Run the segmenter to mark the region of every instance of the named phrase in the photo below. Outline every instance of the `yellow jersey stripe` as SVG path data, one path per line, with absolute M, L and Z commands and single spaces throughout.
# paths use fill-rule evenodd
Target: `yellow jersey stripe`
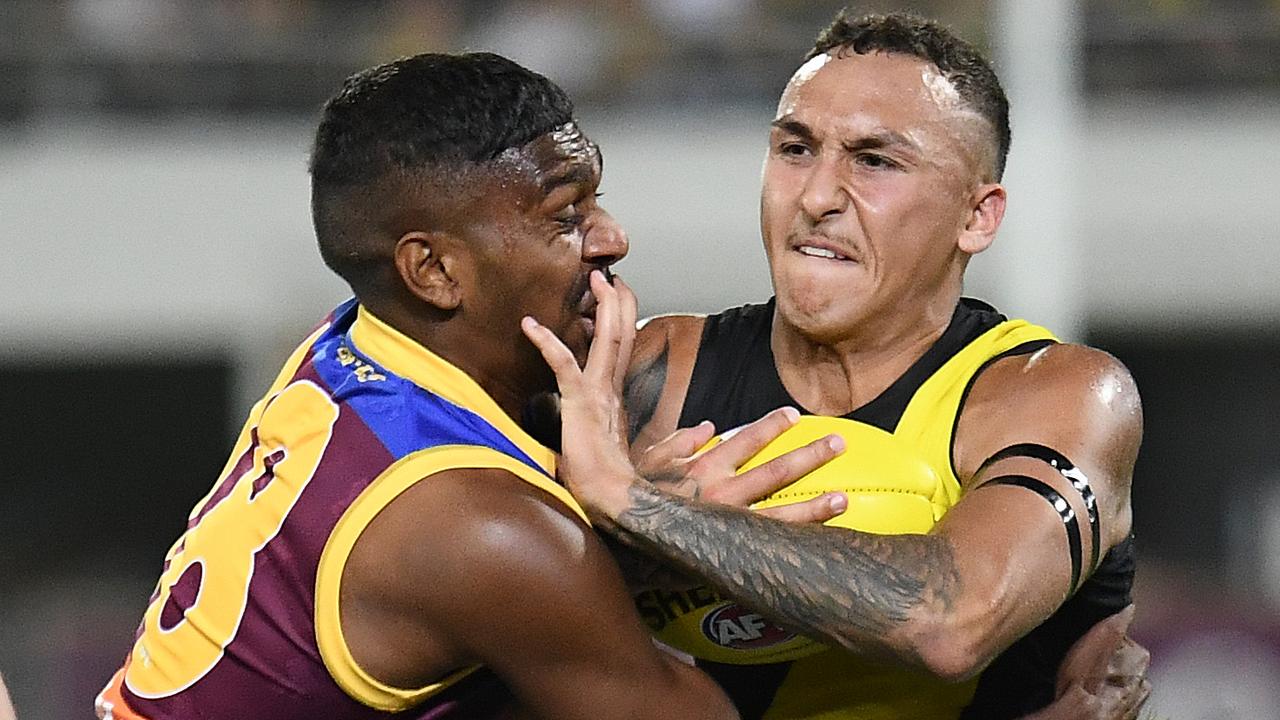
M 555 474 L 555 453 L 534 439 L 501 409 L 476 381 L 458 368 L 376 317 L 362 305 L 350 332 L 350 337 L 359 350 L 391 372 L 455 404 L 479 415 L 509 439 L 523 452 L 551 475 Z

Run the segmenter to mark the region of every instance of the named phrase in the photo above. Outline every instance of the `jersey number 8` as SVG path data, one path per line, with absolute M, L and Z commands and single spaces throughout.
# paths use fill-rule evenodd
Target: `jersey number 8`
M 131 692 L 146 698 L 167 697 L 188 688 L 211 670 L 235 636 L 248 603 L 248 587 L 254 571 L 255 555 L 279 532 L 283 522 L 313 476 L 330 441 L 340 408 L 312 381 L 293 382 L 266 403 L 258 419 L 251 416 L 245 428 L 250 441 L 251 467 L 235 477 L 244 460 L 232 467 L 192 515 L 195 520 L 171 550 L 154 598 L 145 613 L 139 637 L 133 648 L 125 678 Z

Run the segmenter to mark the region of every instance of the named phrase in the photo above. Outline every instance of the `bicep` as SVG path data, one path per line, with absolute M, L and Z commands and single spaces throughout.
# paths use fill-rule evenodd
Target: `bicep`
M 957 439 L 957 463 L 968 468 L 963 474 L 965 494 L 934 531 L 948 539 L 954 548 L 958 575 L 971 592 L 975 607 L 988 609 L 989 646 L 997 651 L 1048 618 L 1088 577 L 1103 555 L 1130 532 L 1129 488 L 1141 430 L 1141 414 L 1130 378 L 1116 361 L 1096 351 L 1070 346 L 1054 348 L 1057 355 L 1005 364 L 1002 373 L 975 386 L 976 408 L 963 416 Z
M 984 372 L 975 383 L 958 421 L 954 446 L 955 466 L 967 491 L 985 483 L 998 469 L 990 458 L 1008 448 L 1023 444 L 1042 445 L 1061 455 L 1086 476 L 1104 522 L 1102 534 L 1104 549 L 1119 542 L 1128 534 L 1129 492 L 1143 429 L 1141 400 L 1131 376 L 1119 361 L 1101 351 L 1077 345 L 1054 345 L 1028 356 L 1007 357 Z M 1057 473 L 1051 472 L 1045 477 L 1057 483 Z
M 1017 485 L 989 484 L 969 493 L 937 525 L 933 532 L 947 541 L 951 548 L 957 587 L 954 615 L 960 628 L 967 631 L 981 649 L 976 652 L 988 660 L 1049 617 L 1068 597 L 1072 571 L 1070 543 L 1058 509 L 1037 493 Z

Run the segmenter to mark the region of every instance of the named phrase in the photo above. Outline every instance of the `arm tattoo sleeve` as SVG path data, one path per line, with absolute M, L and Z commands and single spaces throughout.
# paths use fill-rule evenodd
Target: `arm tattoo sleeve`
M 686 570 L 703 577 L 741 603 L 762 612 L 780 624 L 820 640 L 860 651 L 894 650 L 893 631 L 907 622 L 917 609 L 948 611 L 961 588 L 949 540 L 931 535 L 884 536 L 813 525 L 790 525 L 746 511 L 688 500 L 662 492 L 646 483 L 635 483 L 631 490 L 632 507 L 618 517 L 616 531 L 636 544 Z
M 652 420 L 665 385 L 668 371 L 669 345 L 664 344 L 660 354 L 648 364 L 629 376 L 625 381 L 623 390 L 628 419 L 629 440 L 634 440 L 641 429 Z

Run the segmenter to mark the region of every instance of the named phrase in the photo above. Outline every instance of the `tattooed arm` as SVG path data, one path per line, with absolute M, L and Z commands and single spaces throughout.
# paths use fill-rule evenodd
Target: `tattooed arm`
M 618 515 L 610 530 L 689 572 L 703 576 L 744 605 L 764 610 L 772 619 L 795 630 L 873 656 L 898 657 L 914 665 L 929 666 L 928 660 L 911 651 L 914 643 L 902 633 L 922 610 L 949 611 L 960 584 L 950 543 L 937 535 L 889 537 L 812 525 L 788 525 L 738 509 L 674 496 L 639 480 L 629 487 L 630 505 Z
M 563 416 L 564 427 L 578 441 L 566 449 L 567 483 L 600 528 L 707 580 L 719 589 L 797 631 L 864 655 L 888 656 L 953 681 L 973 676 L 1011 643 L 1047 618 L 1068 597 L 1071 574 L 1067 536 L 1057 510 L 1038 495 L 1016 486 L 984 483 L 999 476 L 1024 475 L 1048 485 L 1069 502 L 1078 517 L 1087 517 L 1083 501 L 1064 477 L 1045 463 L 1016 456 L 982 467 L 982 460 L 1012 443 L 1033 442 L 1062 450 L 1087 474 L 1096 494 L 1101 531 L 1099 555 L 1127 536 L 1130 522 L 1129 484 L 1141 432 L 1141 416 L 1131 379 L 1119 362 L 1095 350 L 1063 345 L 1032 357 L 1009 358 L 993 364 L 975 383 L 957 432 L 956 462 L 967 493 L 929 535 L 882 536 L 836 528 L 782 524 L 744 510 L 683 498 L 657 487 L 616 459 L 628 450 L 617 446 L 607 464 L 609 436 L 592 428 L 606 424 L 591 397 L 607 397 L 607 388 L 583 388 L 565 364 L 556 374 L 566 398 L 577 396 L 573 411 Z M 1083 555 L 1090 557 L 1092 538 L 1084 537 Z M 569 461 L 578 452 L 583 462 Z

